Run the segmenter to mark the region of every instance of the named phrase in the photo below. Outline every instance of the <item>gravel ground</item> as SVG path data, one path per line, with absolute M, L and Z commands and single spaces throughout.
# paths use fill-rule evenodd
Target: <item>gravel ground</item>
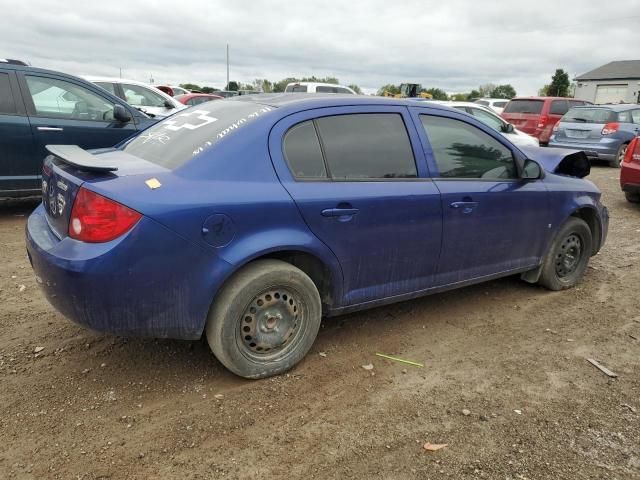
M 305 360 L 287 375 L 260 381 L 245 381 L 227 372 L 211 354 L 204 340 L 193 342 L 124 338 L 91 332 L 73 324 L 52 309 L 40 293 L 25 255 L 23 228 L 34 201 L 0 205 L 1 262 L 0 289 L 0 478 L 5 479 L 205 479 L 234 478 L 403 479 L 640 479 L 640 206 L 628 205 L 619 189 L 616 170 L 596 166 L 589 178 L 600 187 L 612 214 L 608 244 L 592 261 L 582 284 L 570 291 L 552 292 L 510 278 L 325 321 L 315 345 Z M 374 356 L 377 351 L 424 363 L 424 369 L 400 364 Z M 612 380 L 586 361 L 593 357 L 619 375 Z M 448 444 L 436 453 L 423 450 L 424 442 Z

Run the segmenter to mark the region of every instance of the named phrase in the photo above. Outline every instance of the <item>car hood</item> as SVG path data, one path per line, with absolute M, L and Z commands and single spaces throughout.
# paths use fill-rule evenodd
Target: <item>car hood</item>
M 539 163 L 544 170 L 551 173 L 566 175 L 581 178 L 588 176 L 590 172 L 590 163 L 586 155 L 583 151 L 578 150 L 558 148 L 528 147 L 520 147 L 520 149 L 529 159 L 534 160 Z

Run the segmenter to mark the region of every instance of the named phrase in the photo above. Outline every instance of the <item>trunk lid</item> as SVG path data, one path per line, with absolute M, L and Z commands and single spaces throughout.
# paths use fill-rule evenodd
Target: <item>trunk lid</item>
M 104 149 L 88 152 L 76 146 L 66 145 L 54 145 L 46 147 L 50 154 L 45 158 L 42 174 L 42 200 L 50 228 L 58 238 L 62 239 L 68 236 L 68 229 L 73 203 L 80 188 L 86 183 L 102 182 L 128 176 L 141 174 L 150 175 L 166 172 L 165 168 L 116 149 Z
M 566 122 L 561 120 L 557 131 L 556 132 L 556 140 L 563 143 L 578 143 L 582 144 L 589 143 L 598 143 L 602 137 L 602 130 L 606 124 L 602 123 L 594 123 Z

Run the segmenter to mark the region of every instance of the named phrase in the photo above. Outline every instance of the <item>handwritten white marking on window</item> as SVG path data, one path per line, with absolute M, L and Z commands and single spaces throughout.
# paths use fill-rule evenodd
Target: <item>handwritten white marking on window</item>
M 207 111 L 203 110 L 195 110 L 185 113 L 177 114 L 164 122 L 163 127 L 168 130 L 174 131 L 178 131 L 182 129 L 196 130 L 197 129 L 217 121 L 217 118 L 209 116 Z M 185 117 L 192 117 L 193 115 L 197 115 L 194 119 L 202 121 L 199 123 L 189 123 L 191 122 L 177 123 Z

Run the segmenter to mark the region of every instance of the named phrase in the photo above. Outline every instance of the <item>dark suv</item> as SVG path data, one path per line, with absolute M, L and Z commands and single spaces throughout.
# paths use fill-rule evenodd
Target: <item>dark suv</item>
M 19 197 L 37 195 L 41 190 L 41 173 L 43 160 L 47 154 L 44 147 L 48 144 L 77 144 L 89 149 L 113 146 L 155 122 L 123 101 L 91 83 L 71 75 L 27 66 L 23 62 L 11 60 L 0 60 L 0 197 Z

